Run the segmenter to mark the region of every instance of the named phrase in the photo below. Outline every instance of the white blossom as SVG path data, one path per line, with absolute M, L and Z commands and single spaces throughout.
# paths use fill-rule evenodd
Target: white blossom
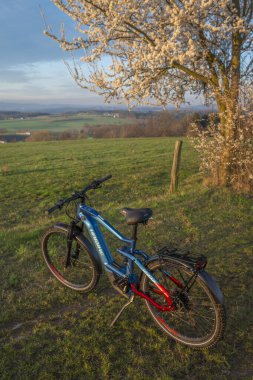
M 100 66 L 100 71 L 87 77 L 78 66 L 79 75 L 74 77 L 79 86 L 88 87 L 92 90 L 104 95 L 108 100 L 114 97 L 127 99 L 130 103 L 135 104 L 147 102 L 153 98 L 158 104 L 177 103 L 183 101 L 185 92 L 190 91 L 197 94 L 203 91 L 203 84 L 206 90 L 205 95 L 211 97 L 217 97 L 217 92 L 221 95 L 230 89 L 232 81 L 233 40 L 237 35 L 240 39 L 241 59 L 252 54 L 253 33 L 252 28 L 252 0 L 141 0 L 51 0 L 54 4 L 76 21 L 76 29 L 78 34 L 72 41 L 68 41 L 63 32 L 61 37 L 54 36 L 49 30 L 45 33 L 58 41 L 64 50 L 72 50 L 79 49 L 84 51 L 81 61 L 95 67 L 101 63 L 104 56 L 112 57 L 112 64 L 109 69 Z M 243 66 L 240 67 L 243 75 Z

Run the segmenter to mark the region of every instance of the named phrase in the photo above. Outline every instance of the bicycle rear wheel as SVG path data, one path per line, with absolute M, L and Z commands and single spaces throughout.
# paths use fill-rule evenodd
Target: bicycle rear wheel
M 88 241 L 87 242 L 79 236 L 74 236 L 73 238 L 70 255 L 70 259 L 68 264 L 66 267 L 67 245 L 68 228 L 64 227 L 54 226 L 46 231 L 42 238 L 41 244 L 43 257 L 51 273 L 64 285 L 74 290 L 82 292 L 89 292 L 95 287 L 99 279 L 100 275 L 95 264 L 92 252 L 92 247 Z
M 162 311 L 158 309 L 146 300 L 144 301 L 151 315 L 160 328 L 172 338 L 182 343 L 195 348 L 205 348 L 215 345 L 222 336 L 225 328 L 225 313 L 224 306 L 217 301 L 208 287 L 198 274 L 194 279 L 192 269 L 177 262 L 170 258 L 163 258 L 162 260 L 158 259 L 151 262 L 148 266 L 149 271 L 157 278 L 158 282 L 166 288 L 169 292 L 171 297 L 174 310 L 170 311 Z M 144 273 L 141 280 L 140 289 L 147 294 L 160 305 L 166 305 L 165 297 L 158 291 L 156 287 Z M 191 278 L 193 283 L 189 290 L 180 291 L 183 288 L 176 284 L 179 283 L 184 287 Z

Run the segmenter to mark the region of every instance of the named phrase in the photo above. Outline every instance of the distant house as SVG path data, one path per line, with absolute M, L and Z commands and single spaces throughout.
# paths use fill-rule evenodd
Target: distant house
M 27 131 L 23 131 L 25 132 L 22 131 L 20 132 L 16 132 L 16 135 L 21 135 L 30 136 L 31 134 L 31 132 Z
M 103 113 L 103 116 L 108 117 L 119 118 L 120 117 L 119 113 L 112 113 L 107 112 Z

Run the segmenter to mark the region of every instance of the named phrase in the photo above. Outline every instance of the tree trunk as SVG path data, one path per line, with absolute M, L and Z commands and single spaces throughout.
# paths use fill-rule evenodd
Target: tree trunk
M 221 156 L 220 166 L 218 169 L 217 179 L 217 183 L 222 186 L 230 186 L 234 174 L 235 168 L 235 144 L 237 135 L 238 125 L 238 100 L 230 96 L 223 102 L 218 103 L 220 120 L 220 125 L 221 131 L 223 138 L 223 153 Z
M 237 32 L 233 35 L 232 42 L 231 78 L 230 86 L 226 87 L 223 94 L 219 93 L 216 97 L 220 118 L 220 125 L 224 140 L 223 156 L 221 160 L 219 176 L 220 185 L 225 186 L 230 185 L 236 168 L 235 146 L 236 138 L 238 138 L 239 110 L 239 100 L 240 78 L 240 69 L 241 41 L 239 32 Z

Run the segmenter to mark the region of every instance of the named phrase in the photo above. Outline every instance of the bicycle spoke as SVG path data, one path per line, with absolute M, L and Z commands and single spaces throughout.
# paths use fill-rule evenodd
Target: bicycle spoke
M 83 266 L 85 266 L 89 268 L 90 268 L 94 267 L 89 263 L 76 259 L 71 259 L 75 264 L 76 262 L 82 265 Z
M 196 325 L 196 327 L 202 329 L 200 330 L 206 333 L 206 326 L 205 326 L 201 323 L 203 322 L 197 321 L 194 320 L 194 324 L 193 322 L 190 323 L 189 321 L 188 323 L 191 327 L 195 327 Z M 187 323 L 187 321 L 181 317 L 181 319 L 179 316 L 180 319 L 186 323 Z M 197 331 L 196 334 L 197 336 Z
M 210 318 L 212 317 L 205 316 L 202 314 L 196 311 L 191 311 L 191 313 L 200 317 L 204 319 L 209 323 L 211 322 L 209 322 L 210 320 L 215 321 L 215 318 Z

